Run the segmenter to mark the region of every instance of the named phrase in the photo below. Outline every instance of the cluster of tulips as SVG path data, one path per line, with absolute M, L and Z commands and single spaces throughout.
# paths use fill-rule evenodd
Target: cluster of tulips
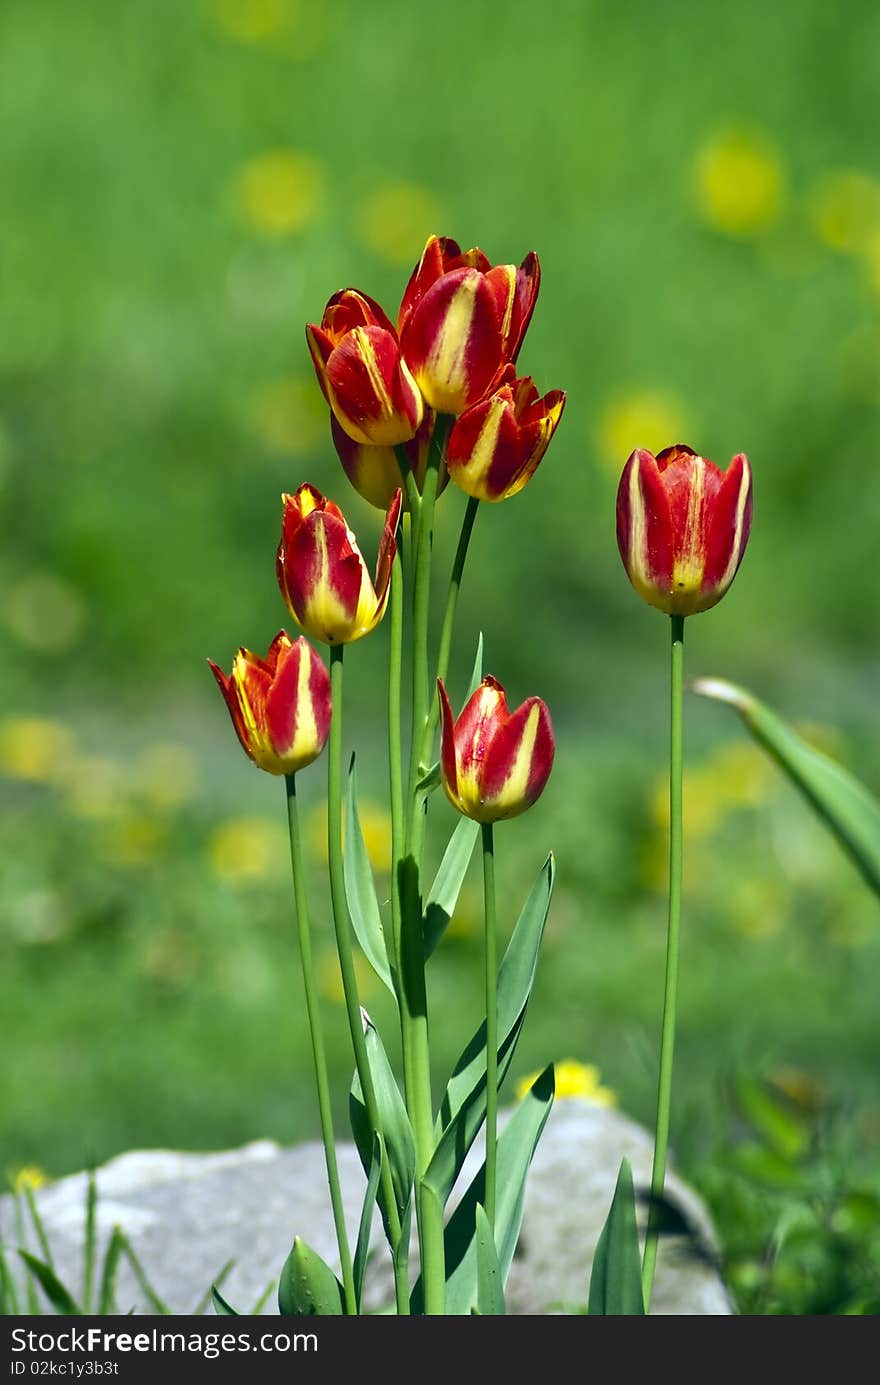
M 404 291 L 396 327 L 375 300 L 350 287 L 334 295 L 306 335 L 318 382 L 329 407 L 332 441 L 351 484 L 385 516 L 373 577 L 340 507 L 307 483 L 285 496 L 275 571 L 282 596 L 302 635 L 277 634 L 265 658 L 241 647 L 228 675 L 211 663 L 242 747 L 260 769 L 285 778 L 299 941 L 341 1279 L 297 1238 L 281 1279 L 281 1312 L 364 1312 L 364 1274 L 373 1204 L 378 1204 L 390 1249 L 398 1313 L 503 1312 L 503 1282 L 516 1238 L 523 1180 L 552 1098 L 552 1066 L 530 1093 L 532 1110 L 497 1136 L 497 1099 L 521 1026 L 535 968 L 511 965 L 536 956 L 552 890 L 553 861 L 545 865 L 522 913 L 499 971 L 495 938 L 494 823 L 522 813 L 538 800 L 551 774 L 555 745 L 549 709 L 537 696 L 510 710 L 502 683 L 482 673 L 480 651 L 464 709 L 456 716 L 445 684 L 464 569 L 479 502 L 500 502 L 522 491 L 538 469 L 563 413 L 565 395 L 557 389 L 541 395 L 531 377 L 517 374 L 517 359 L 539 294 L 540 270 L 534 252 L 519 265 L 491 265 L 483 252 L 432 235 Z M 747 459 L 737 455 L 726 473 L 682 445 L 658 454 L 637 450 L 625 465 L 618 494 L 617 537 L 626 572 L 640 595 L 673 618 L 673 731 L 670 944 L 653 1192 L 662 1193 L 668 1120 L 680 884 L 681 656 L 684 617 L 715 605 L 732 582 L 747 542 L 751 516 L 751 479 Z M 316 999 L 295 778 L 328 744 L 328 851 L 331 900 L 356 1073 L 352 1087 L 352 1126 L 368 1180 L 358 1243 L 352 1257 L 339 1186 L 320 1010 Z M 359 831 L 354 773 L 349 780 L 343 848 L 342 715 L 344 648 L 376 630 L 388 611 L 390 628 L 387 724 L 393 884 L 388 918 L 381 911 Z M 426 963 L 451 914 L 478 836 L 482 841 L 485 911 L 485 1016 L 437 1106 L 431 1092 Z M 434 655 L 429 618 L 435 505 L 448 481 L 468 496 Z M 352 934 L 397 1001 L 403 1062 L 402 1091 L 377 1032 L 359 1003 Z M 425 875 L 424 825 L 431 793 L 439 783 L 460 816 L 432 885 Z M 485 1161 L 471 1193 L 444 1227 L 444 1206 L 469 1148 L 485 1126 Z M 410 678 L 407 757 L 404 753 L 403 649 L 408 624 Z M 644 1302 L 649 1304 L 657 1239 L 649 1233 L 644 1254 Z M 420 1275 L 410 1284 L 411 1214 L 416 1213 Z M 330 672 L 309 641 L 330 646 Z M 505 1179 L 521 1191 L 502 1198 L 497 1188 Z

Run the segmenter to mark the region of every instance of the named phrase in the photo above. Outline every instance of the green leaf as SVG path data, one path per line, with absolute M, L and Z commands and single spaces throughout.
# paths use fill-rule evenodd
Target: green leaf
M 622 1159 L 610 1210 L 596 1247 L 590 1280 L 588 1310 L 589 1315 L 645 1315 L 642 1285 L 640 1250 L 637 1227 L 635 1199 L 631 1169 L 627 1159 Z
M 880 802 L 862 783 L 836 762 L 810 746 L 778 716 L 744 689 L 718 679 L 699 679 L 690 686 L 698 694 L 734 706 L 755 739 L 784 770 L 856 865 L 873 891 L 880 896 Z
M 54 1261 L 50 1245 L 43 1222 L 40 1216 L 34 1191 L 30 1184 L 25 1183 L 24 1190 L 24 1196 L 32 1223 L 37 1236 L 44 1260 L 50 1267 L 54 1269 Z
M 257 1316 L 261 1314 L 263 1308 L 271 1295 L 277 1286 L 277 1280 L 271 1280 L 255 1301 L 249 1312 L 248 1316 Z
M 361 1214 L 353 1266 L 354 1289 L 356 1302 L 359 1310 L 361 1304 L 369 1250 L 373 1214 L 378 1192 L 382 1160 L 382 1140 L 380 1134 L 375 1134 L 374 1138 L 372 1159 Z
M 115 1295 L 116 1279 L 119 1261 L 122 1249 L 122 1234 L 120 1226 L 114 1226 L 105 1254 L 100 1286 L 97 1313 L 102 1316 L 110 1315 L 113 1311 L 115 1304 Z
M 97 1183 L 94 1168 L 89 1168 L 86 1197 L 83 1287 L 83 1313 L 88 1316 L 92 1311 L 96 1249 L 96 1242 Z
M 20 1312 L 20 1301 L 17 1287 L 6 1258 L 4 1246 L 0 1243 L 0 1316 L 14 1315 L 18 1316 Z
M 506 1281 L 519 1233 L 522 1217 L 526 1178 L 534 1151 L 549 1114 L 554 1095 L 554 1071 L 551 1063 L 540 1075 L 500 1134 L 497 1149 L 497 1197 L 495 1227 L 495 1242 L 502 1286 Z M 450 1315 L 468 1315 L 477 1302 L 478 1278 L 476 1231 L 476 1207 L 485 1200 L 485 1169 L 483 1165 L 460 1201 L 447 1224 L 444 1237 L 446 1252 L 446 1312 Z M 421 1312 L 422 1294 L 420 1279 L 413 1290 L 413 1312 Z
M 740 1110 L 756 1132 L 761 1135 L 777 1154 L 788 1161 L 797 1160 L 807 1152 L 810 1143 L 811 1127 L 809 1119 L 789 1105 L 782 1096 L 775 1096 L 763 1081 L 742 1073 L 735 1081 L 735 1095 Z
M 435 790 L 440 785 L 440 765 L 439 760 L 432 765 L 418 781 L 416 785 L 416 792 L 426 796 Z
M 172 1315 L 172 1311 L 159 1296 L 152 1286 L 142 1265 L 133 1248 L 121 1228 L 117 1228 L 121 1244 L 121 1251 L 128 1259 L 139 1286 L 156 1313 L 160 1315 Z
M 217 1315 L 231 1315 L 235 1316 L 239 1315 L 235 1309 L 229 1304 L 221 1294 L 215 1284 L 211 1289 L 211 1298 Z
M 469 699 L 476 690 L 482 679 L 482 674 L 484 647 L 483 635 L 481 631 L 478 636 L 475 659 L 468 688 L 466 695 L 465 702 Z
M 344 854 L 344 877 L 346 896 L 353 929 L 359 944 L 374 970 L 392 994 L 396 997 L 374 881 L 357 809 L 357 785 L 355 759 L 353 754 L 351 761 L 348 781 Z
M 505 1315 L 506 1311 L 501 1272 L 493 1235 L 486 1213 L 482 1205 L 478 1203 L 476 1209 L 477 1285 L 477 1314 L 482 1315 Z
M 229 1275 L 236 1263 L 234 1259 L 229 1259 L 215 1277 L 211 1285 L 205 1292 L 192 1310 L 190 1316 L 199 1316 L 204 1314 L 212 1300 L 213 1295 Z
M 486 1102 L 486 1059 L 485 1026 L 483 1022 L 458 1060 L 442 1101 L 437 1145 L 423 1181 L 430 1185 L 444 1205 L 485 1116 Z M 542 869 L 525 903 L 499 968 L 498 981 L 499 1087 L 509 1070 L 523 1022 L 535 974 L 538 954 L 550 905 L 555 876 L 555 863 L 551 854 Z
M 19 1250 L 19 1255 L 30 1273 L 40 1286 L 53 1306 L 60 1315 L 82 1315 L 81 1308 L 58 1278 L 51 1266 L 24 1250 Z
M 426 901 L 423 925 L 425 959 L 429 958 L 439 942 L 453 914 L 480 830 L 480 824 L 466 817 L 461 817 L 449 841 Z
M 413 1136 L 405 1105 L 381 1040 L 367 1012 L 362 1009 L 367 1057 L 373 1082 L 383 1148 L 388 1159 L 397 1210 L 401 1218 L 410 1198 L 415 1171 L 415 1152 Z M 374 1132 L 369 1121 L 363 1099 L 360 1080 L 356 1072 L 352 1084 L 349 1101 L 351 1127 L 364 1170 L 369 1177 L 373 1164 Z M 378 1199 L 388 1237 L 391 1244 L 388 1211 L 380 1188 Z
M 342 1285 L 325 1261 L 301 1239 L 297 1237 L 280 1276 L 278 1293 L 279 1311 L 282 1316 L 344 1315 L 344 1295 Z

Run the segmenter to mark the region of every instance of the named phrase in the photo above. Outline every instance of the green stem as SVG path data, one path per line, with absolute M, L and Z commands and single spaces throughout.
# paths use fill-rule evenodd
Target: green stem
M 452 570 L 441 632 L 436 675 L 437 679 L 445 680 L 447 675 L 459 593 L 472 532 L 480 502 L 475 497 L 468 497 Z M 433 735 L 439 719 L 439 702 L 432 688 L 425 741 L 422 747 L 422 760 L 426 763 L 432 760 Z
M 439 469 L 452 419 L 445 415 L 439 415 L 435 424 L 423 488 L 416 538 L 413 613 L 412 717 L 409 794 L 411 810 L 410 841 L 416 831 L 416 823 L 419 810 L 416 789 L 421 770 L 421 757 L 429 702 L 428 679 L 428 644 L 434 515 Z
M 395 877 L 401 857 L 405 832 L 401 727 L 402 647 L 403 639 L 403 565 L 399 546 L 392 568 L 389 608 L 390 633 L 389 654 L 388 719 L 389 786 L 392 830 L 392 872 Z M 400 948 L 400 896 L 394 880 L 391 895 L 392 941 L 392 967 L 398 990 L 401 961 Z
M 484 958 L 485 970 L 486 1038 L 486 1138 L 484 1207 L 489 1224 L 494 1234 L 496 1197 L 498 1064 L 497 999 L 497 941 L 493 823 L 482 824 L 485 938 Z
M 330 658 L 332 713 L 328 743 L 328 852 L 332 913 L 350 1033 L 368 1121 L 373 1131 L 380 1130 L 375 1093 L 366 1048 L 350 935 L 350 923 L 345 892 L 342 841 L 342 763 L 343 645 L 331 647 Z M 392 1239 L 396 1247 L 400 1237 L 400 1221 L 388 1162 L 383 1160 L 380 1178 Z M 408 1289 L 397 1267 L 399 1258 L 394 1255 L 396 1296 L 398 1315 L 408 1311 Z
M 656 1131 L 651 1186 L 651 1204 L 644 1253 L 642 1278 L 646 1313 L 650 1311 L 659 1237 L 659 1202 L 663 1195 L 669 1135 L 679 956 L 682 875 L 682 716 L 684 617 L 673 615 L 671 621 L 670 777 L 669 896 L 667 949 L 658 1092 Z
M 298 939 L 318 1098 L 320 1120 L 332 1209 L 342 1273 L 346 1310 L 349 1315 L 358 1314 L 351 1257 L 345 1222 L 335 1149 L 330 1092 L 320 1010 L 315 979 L 296 790 L 296 774 L 286 776 L 288 820 Z

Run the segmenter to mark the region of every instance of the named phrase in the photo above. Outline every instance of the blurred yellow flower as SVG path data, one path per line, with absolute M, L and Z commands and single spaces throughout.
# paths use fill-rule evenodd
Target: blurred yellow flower
M 708 779 L 715 784 L 719 798 L 725 804 L 732 806 L 753 806 L 765 800 L 772 787 L 775 773 L 774 768 L 767 755 L 754 744 L 745 740 L 732 742 L 719 746 L 706 761 L 705 770 Z
M 450 939 L 464 940 L 482 937 L 484 925 L 483 914 L 483 900 L 482 889 L 466 883 L 461 890 L 457 904 L 446 928 L 444 936 Z
M 379 182 L 363 199 L 357 208 L 355 224 L 364 242 L 380 257 L 392 264 L 405 266 L 416 263 L 429 236 L 443 220 L 445 214 L 430 189 L 422 185 L 405 181 Z
M 266 237 L 282 237 L 300 230 L 316 216 L 322 203 L 323 175 L 320 166 L 310 155 L 291 149 L 278 149 L 255 156 L 242 166 L 235 176 L 233 184 L 233 198 L 239 216 L 252 230 Z
M 785 198 L 785 174 L 778 151 L 764 133 L 730 130 L 714 133 L 697 152 L 694 168 L 694 185 L 697 208 L 703 220 L 713 229 L 732 236 L 751 237 L 765 233 L 779 218 Z
M 328 35 L 328 7 L 307 4 L 304 0 L 213 0 L 212 11 L 218 29 L 231 40 L 248 45 L 281 49 L 286 57 L 304 60 L 313 56 L 323 45 Z
M 162 855 L 168 839 L 167 826 L 155 818 L 142 814 L 123 817 L 113 822 L 103 841 L 104 856 L 115 863 L 126 866 L 140 866 L 150 864 Z
M 278 454 L 299 457 L 313 452 L 320 445 L 327 445 L 329 440 L 328 409 L 314 378 L 289 377 L 272 380 L 260 386 L 252 398 L 251 413 L 254 428 L 261 443 L 269 450 Z
M 144 748 L 134 765 L 134 782 L 141 796 L 153 807 L 160 810 L 176 808 L 191 798 L 195 787 L 197 767 L 195 758 L 191 750 L 181 743 L 165 742 L 156 742 Z
M 723 784 L 711 771 L 704 767 L 686 768 L 683 777 L 683 829 L 686 838 L 696 839 L 710 835 L 719 824 L 724 808 Z M 667 778 L 661 777 L 656 783 L 652 797 L 652 819 L 658 827 L 666 828 L 669 824 L 669 787 Z
M 66 762 L 60 777 L 60 784 L 68 810 L 75 816 L 95 820 L 115 819 L 127 803 L 131 788 L 131 779 L 123 765 L 106 756 L 90 755 L 77 755 Z
M 571 1098 L 582 1098 L 604 1107 L 614 1107 L 617 1103 L 616 1094 L 601 1085 L 599 1069 L 594 1065 L 581 1063 L 573 1059 L 555 1061 L 555 1090 L 556 1100 Z M 540 1075 L 540 1071 L 535 1071 L 520 1079 L 515 1086 L 517 1099 L 522 1100 Z
M 0 719 L 0 770 L 6 777 L 36 782 L 44 782 L 56 779 L 70 760 L 75 744 L 72 731 L 61 722 L 47 718 L 14 716 Z
M 346 1001 L 337 952 L 326 953 L 318 959 L 316 970 L 316 983 L 320 996 L 336 1004 L 342 1004 Z M 369 963 L 362 953 L 356 952 L 353 957 L 355 976 L 359 995 L 362 1001 L 377 992 L 379 982 Z
M 816 183 L 809 196 L 809 214 L 811 223 L 819 239 L 828 247 L 838 252 L 854 254 L 866 251 L 880 230 L 880 182 L 861 170 L 845 169 L 826 174 Z
M 692 431 L 692 424 L 682 403 L 675 396 L 646 388 L 615 399 L 609 403 L 600 418 L 598 428 L 598 444 L 604 461 L 616 479 L 628 457 L 636 447 L 646 448 L 655 454 L 664 448 L 678 442 L 686 442 Z
M 750 877 L 740 881 L 728 890 L 725 899 L 728 926 L 737 934 L 747 939 L 764 940 L 778 935 L 785 926 L 789 914 L 790 902 L 783 884 L 779 880 Z
M 47 572 L 35 572 L 26 575 L 9 586 L 5 593 L 4 608 L 4 621 L 11 634 L 25 647 L 47 654 L 61 654 L 66 652 L 78 641 L 85 623 L 85 606 L 75 588 L 66 580 Z
M 43 1187 L 50 1181 L 49 1177 L 43 1169 L 35 1165 L 22 1165 L 9 1171 L 9 1179 L 13 1192 L 21 1195 L 27 1190 L 36 1191 Z
M 214 831 L 208 844 L 208 854 L 214 872 L 225 882 L 233 884 L 247 884 L 262 880 L 286 869 L 286 850 L 285 835 L 280 826 L 270 819 L 248 817 L 229 820 Z
M 391 866 L 391 819 L 389 813 L 379 805 L 366 801 L 358 805 L 361 829 L 368 858 L 373 869 L 387 874 Z M 326 802 L 316 805 L 310 812 L 307 819 L 307 840 L 309 848 L 315 858 L 326 863 L 328 858 L 327 843 L 327 807 Z M 343 823 L 343 843 L 345 836 L 345 828 Z

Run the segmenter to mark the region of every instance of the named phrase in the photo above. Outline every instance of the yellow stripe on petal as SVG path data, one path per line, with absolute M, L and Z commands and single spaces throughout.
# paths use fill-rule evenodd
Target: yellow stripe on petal
M 535 745 L 540 722 L 541 708 L 537 702 L 531 709 L 509 774 L 500 792 L 492 800 L 485 800 L 485 807 L 493 809 L 493 817 L 499 816 L 498 808 L 502 810 L 500 816 L 504 816 L 507 810 L 513 813 L 519 813 L 527 802 L 527 792 L 534 756 Z
M 422 369 L 416 372 L 421 385 L 423 376 L 429 383 L 430 391 L 429 403 L 440 412 L 461 412 L 461 395 L 467 392 L 466 356 L 477 295 L 481 280 L 477 274 L 464 278 L 445 308 L 443 326 Z
M 296 723 L 293 744 L 291 751 L 295 760 L 307 762 L 314 757 L 316 748 L 320 742 L 310 684 L 313 654 L 311 648 L 303 642 L 300 647 L 301 651 L 298 671 L 296 701 Z
M 705 548 L 702 531 L 702 518 L 706 477 L 706 462 L 702 457 L 692 457 L 692 464 L 687 516 L 678 552 L 675 557 L 673 569 L 673 585 L 676 595 L 697 591 L 701 587 L 705 562 Z

